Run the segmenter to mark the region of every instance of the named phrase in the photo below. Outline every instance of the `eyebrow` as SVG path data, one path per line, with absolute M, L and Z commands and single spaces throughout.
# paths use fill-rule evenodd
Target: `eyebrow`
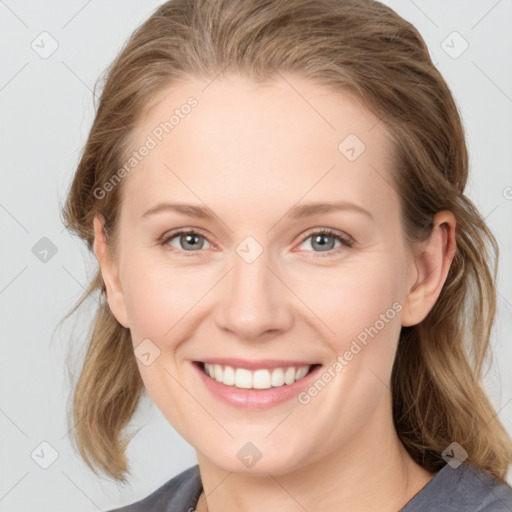
M 173 211 L 187 216 L 201 218 L 209 218 L 213 217 L 209 209 L 201 206 L 197 206 L 188 204 L 161 202 L 150 208 L 142 214 L 142 218 L 152 215 L 168 211 Z
M 362 214 L 373 220 L 373 216 L 369 211 L 354 203 L 346 201 L 340 201 L 332 203 L 309 203 L 295 206 L 289 210 L 285 216 L 297 219 L 304 218 L 322 213 L 326 213 L 334 211 L 354 211 Z M 153 206 L 143 213 L 141 217 L 144 218 L 156 214 L 169 211 L 183 214 L 190 217 L 210 219 L 216 217 L 209 208 L 190 204 L 162 202 Z

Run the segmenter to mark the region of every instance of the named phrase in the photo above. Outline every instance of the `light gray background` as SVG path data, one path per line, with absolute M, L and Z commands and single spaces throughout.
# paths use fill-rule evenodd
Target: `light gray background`
M 1 68 L 0 75 L 2 180 L 0 190 L 2 261 L 0 268 L 0 306 L 2 310 L 2 327 L 0 369 L 0 512 L 85 512 L 110 509 L 144 497 L 173 476 L 196 462 L 194 450 L 179 436 L 150 402 L 144 402 L 131 425 L 144 427 L 131 443 L 128 452 L 133 474 L 126 488 L 95 476 L 70 447 L 65 411 L 69 392 L 65 366 L 66 350 L 82 339 L 95 302 L 91 298 L 81 318 L 71 320 L 57 330 L 57 324 L 82 291 L 93 271 L 95 260 L 78 241 L 64 231 L 59 219 L 59 205 L 63 200 L 93 119 L 92 87 L 102 71 L 111 62 L 131 32 L 159 5 L 161 1 L 31 1 L 0 0 Z M 512 253 L 512 70 L 510 49 L 512 45 L 512 0 L 453 1 L 390 0 L 385 2 L 419 29 L 429 46 L 434 61 L 447 80 L 461 110 L 469 144 L 471 177 L 468 193 L 481 210 L 498 239 L 501 250 L 498 322 L 493 338 L 495 362 L 485 384 L 504 424 L 512 433 L 512 273 L 510 264 Z M 45 236 L 56 245 L 57 253 L 44 264 L 31 250 Z M 51 48 L 49 36 L 39 36 L 45 30 L 58 42 L 58 49 L 45 60 L 30 46 L 38 44 L 41 52 Z M 48 469 L 42 469 L 30 455 L 42 463 L 50 461 L 51 451 L 40 442 L 48 442 L 59 456 Z M 456 31 L 470 44 L 466 51 L 454 59 L 464 41 L 451 32 Z

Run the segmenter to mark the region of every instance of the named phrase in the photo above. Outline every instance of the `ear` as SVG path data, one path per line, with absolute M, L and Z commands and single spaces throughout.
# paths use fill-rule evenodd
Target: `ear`
M 94 233 L 94 252 L 98 261 L 103 280 L 106 287 L 108 304 L 111 311 L 120 324 L 127 328 L 128 326 L 128 318 L 124 296 L 120 282 L 118 265 L 112 256 L 111 250 L 105 233 L 104 226 L 105 222 L 104 217 L 98 212 L 93 219 Z
M 413 265 L 414 269 L 412 276 L 413 283 L 408 292 L 403 309 L 402 320 L 402 326 L 409 326 L 418 324 L 425 318 L 434 305 L 440 294 L 456 251 L 456 241 L 455 237 L 456 219 L 452 212 L 445 210 L 436 214 L 434 218 L 433 227 L 430 237 L 416 248 Z

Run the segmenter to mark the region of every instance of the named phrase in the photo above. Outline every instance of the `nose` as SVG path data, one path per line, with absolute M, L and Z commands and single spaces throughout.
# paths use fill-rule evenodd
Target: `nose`
M 290 329 L 293 323 L 292 294 L 285 284 L 277 271 L 270 267 L 270 263 L 265 251 L 254 261 L 249 263 L 235 254 L 232 270 L 227 274 L 220 292 L 222 296 L 216 308 L 216 323 L 220 329 L 231 332 L 241 339 L 255 340 L 265 336 L 274 337 Z

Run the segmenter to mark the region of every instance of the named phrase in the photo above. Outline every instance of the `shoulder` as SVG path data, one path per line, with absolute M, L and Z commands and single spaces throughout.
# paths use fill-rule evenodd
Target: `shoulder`
M 156 490 L 151 494 L 138 502 L 116 509 L 111 510 L 107 512 L 171 512 L 175 511 L 186 512 L 190 509 L 194 509 L 202 489 L 198 464 L 187 469 L 174 477 Z
M 468 464 L 463 464 L 456 468 L 453 468 L 447 464 L 433 477 L 425 487 L 408 502 L 401 512 L 425 512 L 429 511 L 456 512 L 463 510 L 467 512 L 512 512 L 512 489 L 508 484 L 498 481 L 486 472 Z

